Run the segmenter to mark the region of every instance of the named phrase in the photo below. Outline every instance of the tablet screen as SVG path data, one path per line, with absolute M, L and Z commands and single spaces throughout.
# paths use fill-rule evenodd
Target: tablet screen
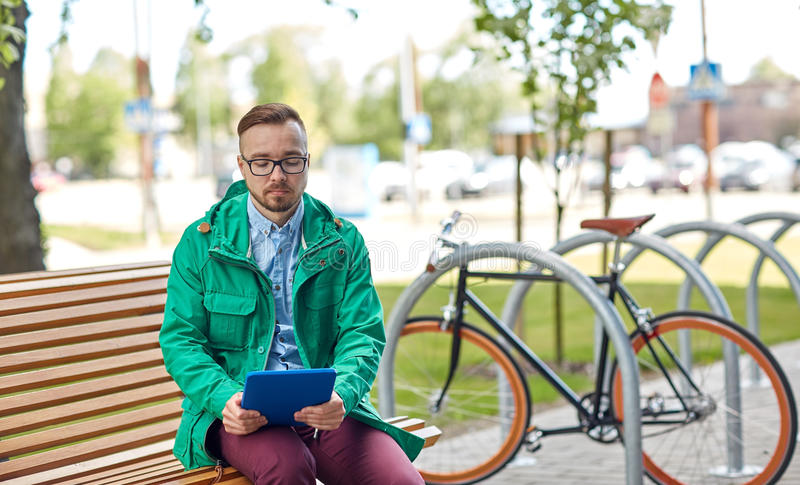
M 267 418 L 268 422 L 267 426 L 285 426 L 304 425 L 293 420 L 294 413 L 307 406 L 321 404 L 330 400 L 336 375 L 336 370 L 329 368 L 321 369 L 307 369 L 268 371 L 255 371 L 247 373 L 242 401 L 242 407 L 246 409 L 255 409 Z

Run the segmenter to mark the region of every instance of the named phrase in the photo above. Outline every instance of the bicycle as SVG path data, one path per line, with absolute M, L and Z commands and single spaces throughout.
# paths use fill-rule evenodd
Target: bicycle
M 545 281 L 560 281 L 541 267 L 526 272 L 470 270 L 470 260 L 457 265 L 457 281 L 442 315 L 408 318 L 397 341 L 388 341 L 381 370 L 379 404 L 390 413 L 420 416 L 443 431 L 437 446 L 425 451 L 415 463 L 428 484 L 462 484 L 478 482 L 500 471 L 517 453 L 522 445 L 536 452 L 543 437 L 568 433 L 584 433 L 599 443 L 621 442 L 623 417 L 621 373 L 613 359 L 608 333 L 602 332 L 592 392 L 580 397 L 467 287 L 470 278 Z M 613 303 L 618 297 L 636 325 L 629 337 L 639 366 L 643 462 L 645 474 L 657 483 L 773 483 L 781 477 L 792 458 L 798 429 L 796 405 L 788 380 L 773 355 L 756 337 L 734 322 L 704 311 L 676 311 L 655 316 L 650 308 L 641 308 L 620 280 L 620 247 L 625 238 L 651 219 L 653 215 L 627 219 L 602 219 L 582 221 L 581 227 L 608 231 L 615 236 L 613 258 L 608 274 L 590 277 L 595 283 L 607 285 L 606 297 Z M 545 428 L 530 424 L 532 406 L 527 380 L 515 355 L 545 379 L 577 412 L 578 422 L 572 426 Z M 445 221 L 426 271 L 434 272 L 440 249 L 460 246 L 447 237 L 459 218 L 458 211 Z M 768 386 L 740 387 L 738 377 L 741 367 L 757 363 Z M 494 336 L 463 319 L 467 305 L 498 335 Z

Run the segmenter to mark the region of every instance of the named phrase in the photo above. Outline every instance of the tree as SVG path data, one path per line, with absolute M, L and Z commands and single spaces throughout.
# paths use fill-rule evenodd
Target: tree
M 651 5 L 625 0 L 546 0 L 539 2 L 528 0 L 472 0 L 479 10 L 475 20 L 477 30 L 491 34 L 501 44 L 500 58 L 515 66 L 524 76 L 523 89 L 532 98 L 531 107 L 534 119 L 545 128 L 544 139 L 535 158 L 553 170 L 555 177 L 551 187 L 555 198 L 555 240 L 560 240 L 564 210 L 575 187 L 563 183 L 562 174 L 582 155 L 584 139 L 588 130 L 586 115 L 596 112 L 596 93 L 601 84 L 609 81 L 613 68 L 625 68 L 624 54 L 635 48 L 634 35 L 639 34 L 648 39 L 654 39 L 668 28 L 672 8 L 657 0 Z M 556 359 L 560 364 L 563 360 L 561 309 L 561 285 L 555 285 L 555 309 Z M 546 103 L 537 95 L 546 90 L 552 91 Z
M 362 85 L 361 94 L 356 102 L 353 115 L 357 129 L 351 138 L 343 140 L 350 143 L 376 143 L 382 160 L 402 160 L 404 129 L 400 112 L 398 72 L 396 58 L 392 58 L 372 69 L 366 76 Z M 387 74 L 386 78 L 381 74 Z
M 30 178 L 31 163 L 27 148 L 24 126 L 25 104 L 23 94 L 23 67 L 25 48 L 25 21 L 29 14 L 26 4 L 20 0 L 1 0 L 0 5 L 0 81 L 3 85 L 0 91 L 0 223 L 5 229 L 0 237 L 0 273 L 7 273 L 43 269 L 43 253 L 41 245 L 40 218 L 33 201 L 35 194 Z
M 207 124 L 210 133 L 206 134 L 212 141 L 219 136 L 229 135 L 232 117 L 230 91 L 226 83 L 227 63 L 227 56 L 212 56 L 206 49 L 207 42 L 195 32 L 190 32 L 183 47 L 176 80 L 176 108 L 183 120 L 182 133 L 196 142 L 200 133 L 204 129 L 203 124 Z M 198 120 L 204 120 L 201 124 L 200 131 L 198 129 Z
M 751 69 L 748 81 L 778 81 L 797 80 L 794 76 L 780 68 L 771 57 L 767 56 L 755 64 Z
M 69 157 L 75 160 L 77 171 L 91 174 L 96 177 L 105 177 L 109 175 L 110 166 L 119 147 L 129 140 L 123 125 L 123 107 L 126 100 L 132 98 L 133 84 L 129 67 L 132 62 L 111 49 L 100 49 L 88 70 L 84 75 L 77 75 L 72 69 L 69 49 L 62 44 L 54 54 L 52 75 L 45 101 L 48 135 L 48 152 L 51 158 Z
M 477 43 L 474 30 L 470 29 L 461 32 L 437 51 L 440 60 L 433 76 L 422 84 L 423 109 L 432 119 L 432 137 L 428 149 L 442 149 L 454 147 L 465 149 L 484 148 L 492 144 L 487 127 L 508 111 L 518 111 L 523 106 L 517 77 L 492 57 L 470 50 L 467 46 Z M 448 72 L 449 67 L 460 62 L 469 62 L 468 72 Z

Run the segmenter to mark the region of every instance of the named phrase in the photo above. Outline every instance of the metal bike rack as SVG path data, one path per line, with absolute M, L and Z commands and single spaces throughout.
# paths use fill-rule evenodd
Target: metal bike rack
M 670 244 L 662 237 L 636 232 L 623 239 L 634 246 L 626 255 L 636 250 L 638 255 L 643 250 L 648 249 L 660 254 L 677 265 L 698 288 L 713 312 L 730 318 L 731 314 L 728 304 L 718 287 L 712 282 L 702 270 L 697 262 L 688 257 Z M 556 244 L 550 251 L 563 255 L 573 250 L 592 244 L 613 242 L 616 238 L 608 232 L 602 231 L 586 231 L 573 237 Z M 525 280 L 518 280 L 512 287 L 506 300 L 502 315 L 503 320 L 509 322 L 516 321 L 523 304 L 524 297 L 533 282 Z M 738 396 L 738 379 L 734 382 L 728 382 L 728 386 L 734 389 L 734 393 Z M 733 428 L 735 436 L 741 436 L 741 428 Z M 736 403 L 728 403 L 735 409 L 741 409 L 741 405 Z M 728 364 L 727 355 L 731 353 L 730 349 L 726 354 L 726 370 Z M 738 365 L 733 361 L 736 370 L 738 375 Z M 629 262 L 624 267 L 629 267 Z
M 658 230 L 653 234 L 666 238 L 679 234 L 689 232 L 705 232 L 709 234 L 707 241 L 697 254 L 695 260 L 700 264 L 712 249 L 726 236 L 733 236 L 759 249 L 762 257 L 769 257 L 786 276 L 799 304 L 800 302 L 800 279 L 791 265 L 775 247 L 773 241 L 766 241 L 760 238 L 747 229 L 742 223 L 723 223 L 712 221 L 698 221 L 677 224 Z M 687 279 L 683 284 L 680 291 L 678 305 L 681 309 L 687 307 L 693 283 Z M 630 264 L 642 251 L 638 249 L 634 249 L 624 255 L 623 263 Z M 751 223 L 762 219 L 756 218 L 768 215 L 766 214 L 754 216 L 756 219 L 745 218 L 746 222 Z M 786 231 L 788 227 L 776 234 L 778 237 Z M 793 218 L 800 218 L 794 214 Z
M 757 336 L 760 336 L 760 326 L 758 292 L 758 280 L 765 258 L 764 253 L 760 253 L 754 264 L 746 291 L 746 321 L 749 330 Z M 765 221 L 776 220 L 783 221 L 783 224 L 773 234 L 769 240 L 774 244 L 790 229 L 796 224 L 800 222 L 800 214 L 785 212 L 766 212 L 745 217 L 735 222 L 744 225 Z M 755 384 L 760 381 L 760 373 L 756 365 L 751 365 L 750 381 Z
M 656 235 L 666 238 L 677 234 L 700 231 L 709 234 L 706 242 L 695 257 L 699 265 L 724 236 L 733 236 L 759 249 L 762 255 L 770 258 L 786 276 L 798 302 L 800 303 L 800 280 L 792 267 L 775 247 L 773 241 L 765 241 L 751 232 L 741 223 L 722 223 L 714 221 L 698 221 L 677 224 L 655 231 Z M 737 412 L 741 409 L 740 394 L 740 381 L 737 349 L 732 345 L 726 345 L 724 351 L 727 397 L 726 405 L 734 411 L 728 414 L 728 430 L 727 448 L 728 464 L 720 467 L 718 474 L 724 476 L 740 476 L 748 473 L 750 467 L 744 463 L 744 456 L 741 444 L 741 422 Z M 688 277 L 681 286 L 678 303 L 678 308 L 687 308 L 690 296 L 693 282 Z M 622 262 L 627 266 L 643 251 L 639 248 L 634 248 L 623 256 Z M 681 344 L 688 346 L 688 341 Z M 755 222 L 756 218 L 748 222 Z
M 437 262 L 435 271 L 422 274 L 404 290 L 395 305 L 387 321 L 387 343 L 378 373 L 379 407 L 381 413 L 386 416 L 394 415 L 393 367 L 387 363 L 393 361 L 397 342 L 410 311 L 424 292 L 443 273 L 475 259 L 498 257 L 514 258 L 521 261 L 527 261 L 552 271 L 554 275 L 574 287 L 593 309 L 606 329 L 613 344 L 621 371 L 624 393 L 623 401 L 624 423 L 623 435 L 625 444 L 626 468 L 626 484 L 642 484 L 643 470 L 641 440 L 641 419 L 638 369 L 630 342 L 619 314 L 616 309 L 597 288 L 593 281 L 555 253 L 519 243 L 495 242 L 472 245 L 461 245 L 453 253 Z

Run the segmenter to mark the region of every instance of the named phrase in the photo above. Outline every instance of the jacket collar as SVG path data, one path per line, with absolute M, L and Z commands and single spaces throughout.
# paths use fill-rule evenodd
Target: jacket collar
M 212 229 L 212 236 L 211 249 L 222 251 L 230 256 L 240 259 L 248 259 L 248 252 L 250 244 L 249 227 L 247 212 L 248 189 L 242 179 L 232 184 L 221 201 L 211 207 L 206 214 L 205 221 L 209 223 Z M 334 216 L 332 212 L 328 206 L 304 192 L 303 196 L 304 211 L 302 225 L 302 234 L 303 238 L 300 255 L 319 246 L 325 245 L 339 238 Z

